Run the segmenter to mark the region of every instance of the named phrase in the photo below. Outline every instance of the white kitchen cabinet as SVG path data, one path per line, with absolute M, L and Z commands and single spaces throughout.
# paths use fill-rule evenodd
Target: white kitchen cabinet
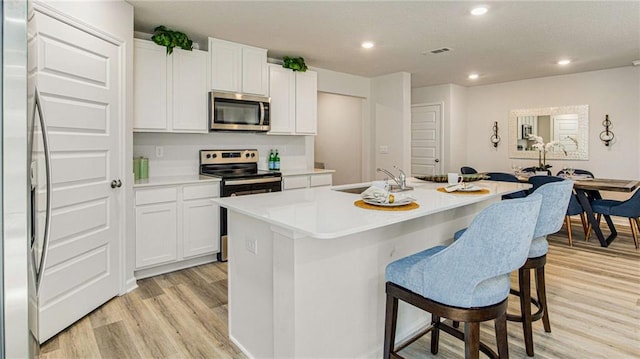
M 136 214 L 136 277 L 141 278 L 209 262 L 216 258 L 212 255 L 219 252 L 219 234 L 220 212 L 219 206 L 212 202 L 211 198 L 219 197 L 219 182 L 211 182 L 204 184 L 189 184 L 137 189 L 135 194 Z
M 283 190 L 289 190 L 294 189 L 315 187 L 324 186 L 332 186 L 332 173 L 321 173 L 319 174 L 287 175 L 283 176 Z
M 271 129 L 268 134 L 311 135 L 317 134 L 317 73 L 312 71 L 299 72 L 286 69 L 279 65 L 273 64 L 269 64 L 269 94 L 271 98 L 270 108 L 271 122 L 270 121 Z
M 177 132 L 204 133 L 208 132 L 207 119 L 207 95 L 208 91 L 207 72 L 207 53 L 199 50 L 186 51 L 175 47 L 171 55 L 166 55 L 166 48 L 157 45 L 150 41 L 135 39 L 134 62 L 134 131 L 141 132 Z
M 268 87 L 267 58 L 267 50 L 228 41 L 213 38 L 209 38 L 209 49 L 211 68 L 211 88 L 214 90 L 259 95 L 263 96 L 267 94 Z
M 168 128 L 166 107 L 167 99 L 167 58 L 165 48 L 157 45 L 154 42 L 134 39 L 134 91 L 133 95 L 134 99 L 134 129 L 157 130 L 165 130 Z
M 176 202 L 170 203 L 157 204 L 141 206 L 136 208 L 136 267 L 145 267 L 177 260 L 177 211 Z

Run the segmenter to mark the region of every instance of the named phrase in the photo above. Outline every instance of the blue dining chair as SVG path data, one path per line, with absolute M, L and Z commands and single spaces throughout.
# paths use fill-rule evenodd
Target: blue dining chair
M 528 172 L 532 173 L 536 172 L 536 168 L 532 167 L 527 167 L 520 170 L 523 172 Z M 551 175 L 551 171 L 547 169 L 546 171 L 548 175 Z
M 637 250 L 639 247 L 638 235 L 640 231 L 640 190 L 636 190 L 636 192 L 628 199 L 624 201 L 605 199 L 600 199 L 594 200 L 591 204 L 593 211 L 597 215 L 596 219 L 599 225 L 602 215 L 624 217 L 628 218 L 630 225 L 635 247 Z M 587 237 L 589 235 L 591 229 L 589 224 Z
M 591 177 L 591 178 L 595 178 L 595 177 L 591 171 L 579 169 L 574 169 L 573 172 L 574 174 L 583 175 L 587 175 Z M 560 176 L 564 174 L 564 172 L 565 171 L 561 170 L 557 173 L 557 176 Z
M 489 177 L 488 180 L 508 182 L 519 183 L 519 181 L 517 177 L 513 175 L 508 173 L 496 172 L 489 172 L 485 174 Z M 502 196 L 502 200 L 508 199 L 521 198 L 526 197 L 527 193 L 526 191 L 519 191 L 514 193 Z
M 547 235 L 557 232 L 561 228 L 572 192 L 573 181 L 565 180 L 555 177 L 560 180 L 548 180 L 549 182 L 538 187 L 531 195 L 541 194 L 543 199 L 539 218 L 529 252 L 527 261 L 518 271 L 519 290 L 512 289 L 510 293 L 519 296 L 521 315 L 508 315 L 506 320 L 522 322 L 524 335 L 526 352 L 530 356 L 534 355 L 533 344 L 532 322 L 541 319 L 546 332 L 551 332 L 546 296 L 546 287 L 544 271 L 548 249 Z M 531 279 L 530 272 L 533 268 L 535 272 L 537 299 L 531 298 Z M 454 242 L 461 238 L 467 229 L 461 229 L 454 234 Z M 531 304 L 535 305 L 538 309 L 536 313 L 531 314 Z M 550 176 L 534 176 L 538 177 L 552 177 Z
M 475 169 L 471 167 L 463 166 L 460 170 L 461 174 L 474 174 L 478 173 Z
M 525 264 L 540 212 L 542 196 L 533 195 L 525 198 L 503 201 L 490 205 L 477 215 L 460 239 L 447 247 L 438 246 L 392 262 L 386 268 L 386 307 L 384 349 L 383 358 L 397 357 L 395 346 L 398 301 L 401 300 L 432 314 L 431 342 L 431 352 L 437 355 L 439 334 L 441 330 L 465 341 L 465 357 L 478 358 L 479 350 L 493 358 L 508 358 L 506 318 L 507 300 L 510 289 L 510 273 Z M 498 354 L 479 340 L 479 323 L 494 319 Z M 448 318 L 465 323 L 464 333 L 442 322 L 440 318 Z M 417 337 L 427 333 L 422 332 Z

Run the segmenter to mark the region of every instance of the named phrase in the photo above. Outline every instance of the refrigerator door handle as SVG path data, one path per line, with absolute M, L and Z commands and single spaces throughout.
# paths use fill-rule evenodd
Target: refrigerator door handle
M 39 294 L 42 285 L 42 281 L 44 273 L 48 251 L 50 234 L 51 220 L 52 204 L 51 200 L 52 192 L 50 156 L 49 139 L 46 124 L 41 106 L 39 90 L 35 89 L 35 105 L 40 121 L 43 142 L 45 162 L 46 186 L 46 211 L 44 233 L 42 254 L 40 258 L 39 269 L 36 279 L 36 289 Z

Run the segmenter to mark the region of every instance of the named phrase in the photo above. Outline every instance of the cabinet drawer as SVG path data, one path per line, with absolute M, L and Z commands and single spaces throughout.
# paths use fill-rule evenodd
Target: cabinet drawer
M 311 187 L 322 186 L 328 186 L 332 185 L 332 175 L 330 174 L 323 174 L 319 175 L 314 175 L 310 176 L 310 185 Z
M 309 176 L 295 176 L 293 177 L 284 177 L 283 180 L 283 188 L 284 190 L 301 188 L 305 188 L 309 186 Z
M 220 185 L 217 183 L 213 183 L 209 184 L 203 185 L 198 185 L 184 186 L 183 191 L 183 199 L 187 200 L 203 198 L 219 197 L 219 189 Z
M 177 189 L 174 187 L 167 188 L 157 188 L 151 189 L 137 190 L 135 194 L 135 205 L 141 205 L 155 203 L 167 202 L 171 202 L 176 201 L 177 197 Z

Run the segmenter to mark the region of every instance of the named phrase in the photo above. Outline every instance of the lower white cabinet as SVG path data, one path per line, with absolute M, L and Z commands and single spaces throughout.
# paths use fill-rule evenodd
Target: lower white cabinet
M 324 186 L 332 186 L 332 173 L 322 173 L 320 174 L 313 174 L 295 175 L 283 176 L 283 190 L 289 190 L 294 189 L 315 187 Z
M 208 261 L 212 260 L 212 254 L 219 252 L 219 206 L 212 202 L 211 198 L 219 197 L 219 182 L 213 182 L 205 184 L 189 184 L 136 189 L 135 193 L 136 237 L 136 275 L 138 278 L 153 275 L 203 263 L 198 258 Z M 159 268 L 150 272 L 149 268 Z M 144 272 L 141 276 L 139 272 Z

